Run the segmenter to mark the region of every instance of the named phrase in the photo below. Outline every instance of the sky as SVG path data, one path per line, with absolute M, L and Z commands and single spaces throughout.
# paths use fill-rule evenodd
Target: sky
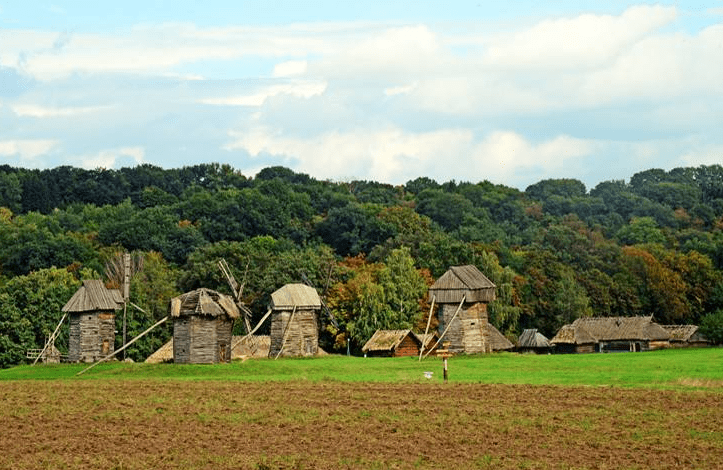
M 44 169 L 67 165 L 89 169 L 130 167 L 145 163 L 171 169 L 203 163 L 228 164 L 248 177 L 266 167 L 280 165 L 325 181 L 369 180 L 398 185 L 422 176 L 439 181 L 491 182 L 521 189 L 547 178 L 576 178 L 592 189 L 602 181 L 623 180 L 650 168 L 670 169 L 723 163 L 723 0 L 640 3 L 625 1 L 397 1 L 253 0 L 247 1 L 127 0 L 123 2 L 0 0 L 0 165 Z

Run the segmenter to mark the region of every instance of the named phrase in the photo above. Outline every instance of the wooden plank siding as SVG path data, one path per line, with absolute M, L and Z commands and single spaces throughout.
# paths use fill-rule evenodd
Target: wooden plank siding
M 482 353 L 491 351 L 485 332 L 485 327 L 488 321 L 486 304 L 481 302 L 469 304 L 465 303 L 453 320 L 449 329 L 442 340 L 450 342 L 449 351 L 455 353 Z M 440 336 L 447 327 L 449 320 L 453 318 L 458 306 L 451 304 L 441 304 L 439 311 L 439 322 L 438 331 Z
M 183 316 L 174 318 L 173 349 L 174 363 L 209 364 L 223 362 L 229 362 L 231 358 L 231 348 L 233 321 L 227 317 L 223 316 L 215 317 L 195 315 L 196 316 Z
M 275 311 L 272 315 L 270 336 L 271 341 L 268 357 L 275 358 L 281 350 L 281 356 L 287 357 L 302 356 L 315 356 L 318 352 L 318 317 L 316 309 L 303 309 L 299 308 L 295 312 L 286 310 Z M 293 312 L 293 322 L 288 324 Z M 282 341 L 286 335 L 286 342 Z
M 68 362 L 94 362 L 114 352 L 115 330 L 115 315 L 111 312 L 85 312 L 69 314 L 70 331 L 68 349 Z

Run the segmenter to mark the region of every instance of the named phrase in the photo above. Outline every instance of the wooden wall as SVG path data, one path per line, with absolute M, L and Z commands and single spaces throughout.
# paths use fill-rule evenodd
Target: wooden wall
M 231 345 L 233 320 L 224 316 L 215 317 L 195 315 L 188 316 L 184 315 L 174 318 L 173 349 L 175 363 L 190 363 L 197 364 L 227 362 L 231 361 Z
M 449 350 L 454 353 L 480 353 L 491 352 L 491 347 L 485 333 L 488 318 L 486 304 L 482 302 L 470 304 L 464 304 L 455 318 L 451 320 L 457 309 L 458 305 L 452 304 L 441 304 L 439 312 L 439 321 L 438 332 L 441 336 L 450 320 L 452 321 L 450 328 L 442 339 L 442 342 L 450 342 Z
M 278 355 L 280 350 L 282 350 L 281 356 L 313 356 L 317 354 L 318 350 L 318 316 L 316 311 L 311 309 L 304 310 L 297 309 L 294 315 L 293 322 L 289 325 L 292 312 L 287 310 L 277 311 L 272 314 L 270 337 L 271 337 L 271 344 L 269 353 L 269 357 L 274 358 Z M 286 341 L 284 344 L 284 336 L 286 336 Z
M 94 362 L 114 352 L 115 332 L 115 316 L 113 312 L 102 311 L 96 312 L 70 313 L 70 330 L 68 352 L 68 362 Z

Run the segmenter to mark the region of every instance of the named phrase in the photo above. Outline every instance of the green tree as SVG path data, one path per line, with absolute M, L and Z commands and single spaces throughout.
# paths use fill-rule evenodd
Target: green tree
M 699 329 L 700 333 L 715 344 L 723 344 L 723 309 L 720 309 L 703 317 Z

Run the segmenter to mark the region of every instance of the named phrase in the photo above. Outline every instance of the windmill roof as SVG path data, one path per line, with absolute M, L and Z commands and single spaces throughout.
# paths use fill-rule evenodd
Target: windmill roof
M 321 309 L 321 300 L 316 290 L 312 287 L 299 283 L 295 283 L 286 285 L 271 294 L 271 308 L 277 310 L 290 310 L 295 307 L 300 308 L 306 308 Z
M 449 268 L 430 288 L 430 290 L 440 290 L 451 289 L 455 290 L 462 289 L 472 290 L 483 289 L 493 289 L 497 286 L 487 278 L 475 265 L 465 265 L 463 266 L 454 266 Z
M 235 319 L 240 317 L 240 310 L 231 297 L 213 290 L 205 288 L 201 288 L 188 292 L 172 299 L 170 305 L 170 312 L 173 317 L 177 317 L 189 315 L 200 315 L 215 316 L 226 315 L 231 318 Z
M 87 312 L 101 310 L 118 310 L 123 304 L 123 298 L 118 289 L 107 289 L 101 280 L 84 280 L 82 285 L 65 305 L 62 309 L 63 312 L 74 313 Z

